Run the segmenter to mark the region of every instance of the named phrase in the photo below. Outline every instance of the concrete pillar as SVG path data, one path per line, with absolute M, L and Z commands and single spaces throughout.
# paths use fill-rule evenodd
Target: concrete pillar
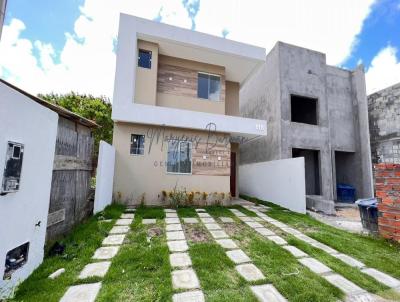
M 360 154 L 361 168 L 362 190 L 360 197 L 368 198 L 369 197 L 373 197 L 373 181 L 372 166 L 370 142 L 368 115 L 368 105 L 366 92 L 364 68 L 364 65 L 359 65 L 352 73 L 352 84 L 354 100 L 357 106 L 358 119 L 359 149 Z

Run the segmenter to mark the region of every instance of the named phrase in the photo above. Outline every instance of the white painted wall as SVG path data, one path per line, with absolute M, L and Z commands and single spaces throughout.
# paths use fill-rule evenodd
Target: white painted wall
M 226 79 L 242 83 L 259 67 L 265 62 L 265 49 L 258 47 L 214 36 L 143 19 L 125 14 L 120 15 L 116 66 L 113 101 L 112 117 L 114 121 L 161 125 L 200 130 L 205 130 L 207 123 L 215 123 L 218 132 L 223 132 L 252 137 L 263 135 L 267 135 L 267 128 L 266 121 L 254 119 L 213 114 L 180 109 L 144 105 L 135 103 L 134 97 L 135 93 L 137 55 L 137 39 L 142 39 L 159 44 L 165 55 L 170 55 L 185 59 L 223 66 L 225 67 Z
M 107 143 L 103 141 L 100 142 L 99 153 L 97 170 L 96 177 L 96 186 L 95 195 L 94 210 L 94 214 L 98 212 L 103 210 L 106 206 L 112 203 L 113 184 L 115 161 L 115 148 Z
M 0 183 L 2 183 L 6 152 L 7 142 L 12 141 L 24 144 L 24 153 L 20 186 L 19 191 L 0 197 L 0 292 L 11 288 L 29 276 L 32 272 L 43 260 L 48 210 L 49 206 L 53 164 L 57 131 L 58 115 L 54 112 L 46 108 L 0 82 Z M 6 253 L 10 250 L 29 241 L 30 245 L 27 263 L 13 274 L 11 280 L 3 280 Z M 40 226 L 34 226 L 40 221 Z
M 262 200 L 269 201 L 296 212 L 302 213 L 306 213 L 305 182 L 305 175 L 304 158 L 295 158 L 248 164 L 239 166 L 239 190 L 240 194 L 244 194 L 249 196 L 256 197 Z

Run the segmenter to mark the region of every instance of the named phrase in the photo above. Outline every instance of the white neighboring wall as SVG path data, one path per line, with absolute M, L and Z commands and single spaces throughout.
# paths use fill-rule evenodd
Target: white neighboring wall
M 0 185 L 2 182 L 8 141 L 11 141 L 24 144 L 20 189 L 16 192 L 10 193 L 0 197 L 0 295 L 5 293 L 29 276 L 32 272 L 43 260 L 48 210 L 49 206 L 53 164 L 57 131 L 58 114 L 46 108 L 0 82 Z M 3 280 L 6 255 L 8 251 L 21 245 L 29 241 L 30 243 L 27 263 L 13 273 L 10 280 Z M 35 225 L 40 221 L 40 226 Z
M 239 166 L 239 193 L 243 194 L 274 203 L 296 212 L 302 213 L 306 213 L 305 175 L 304 158 L 295 158 L 248 164 Z
M 101 211 L 108 205 L 112 203 L 113 184 L 115 161 L 115 148 L 104 141 L 100 141 L 99 153 L 97 170 L 96 177 L 95 201 L 94 204 L 94 214 Z

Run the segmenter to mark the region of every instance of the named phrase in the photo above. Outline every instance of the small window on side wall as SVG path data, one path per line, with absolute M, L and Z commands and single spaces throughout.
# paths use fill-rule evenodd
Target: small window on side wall
M 20 183 L 22 167 L 24 147 L 24 145 L 19 143 L 11 142 L 7 142 L 7 150 L 4 170 L 3 175 L 3 179 L 1 189 L 1 193 L 7 193 L 14 192 L 18 191 L 20 187 Z
M 208 99 L 211 100 L 216 101 L 220 100 L 220 93 L 221 89 L 220 76 L 206 73 L 199 72 L 198 75 L 198 98 Z
M 152 52 L 147 50 L 139 49 L 138 62 L 138 66 L 144 68 L 151 69 L 152 53 Z
M 136 134 L 132 134 L 131 137 L 130 154 L 133 155 L 143 155 L 144 153 L 144 146 L 145 136 L 143 135 Z

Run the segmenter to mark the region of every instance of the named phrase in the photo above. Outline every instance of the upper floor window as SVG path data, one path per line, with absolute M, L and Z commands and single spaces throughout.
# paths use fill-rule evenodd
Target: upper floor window
M 139 67 L 151 69 L 152 52 L 147 50 L 139 49 L 138 61 L 138 65 Z
M 316 125 L 318 124 L 318 116 L 317 112 L 318 106 L 318 99 L 314 98 L 307 97 L 295 95 L 290 95 L 291 101 L 291 121 L 294 122 Z
M 220 100 L 220 93 L 221 89 L 220 76 L 199 72 L 198 75 L 198 98 L 200 98 L 212 100 L 216 101 Z
M 130 154 L 135 155 L 143 155 L 144 153 L 144 146 L 145 136 L 143 135 L 136 134 L 132 134 L 131 137 Z

